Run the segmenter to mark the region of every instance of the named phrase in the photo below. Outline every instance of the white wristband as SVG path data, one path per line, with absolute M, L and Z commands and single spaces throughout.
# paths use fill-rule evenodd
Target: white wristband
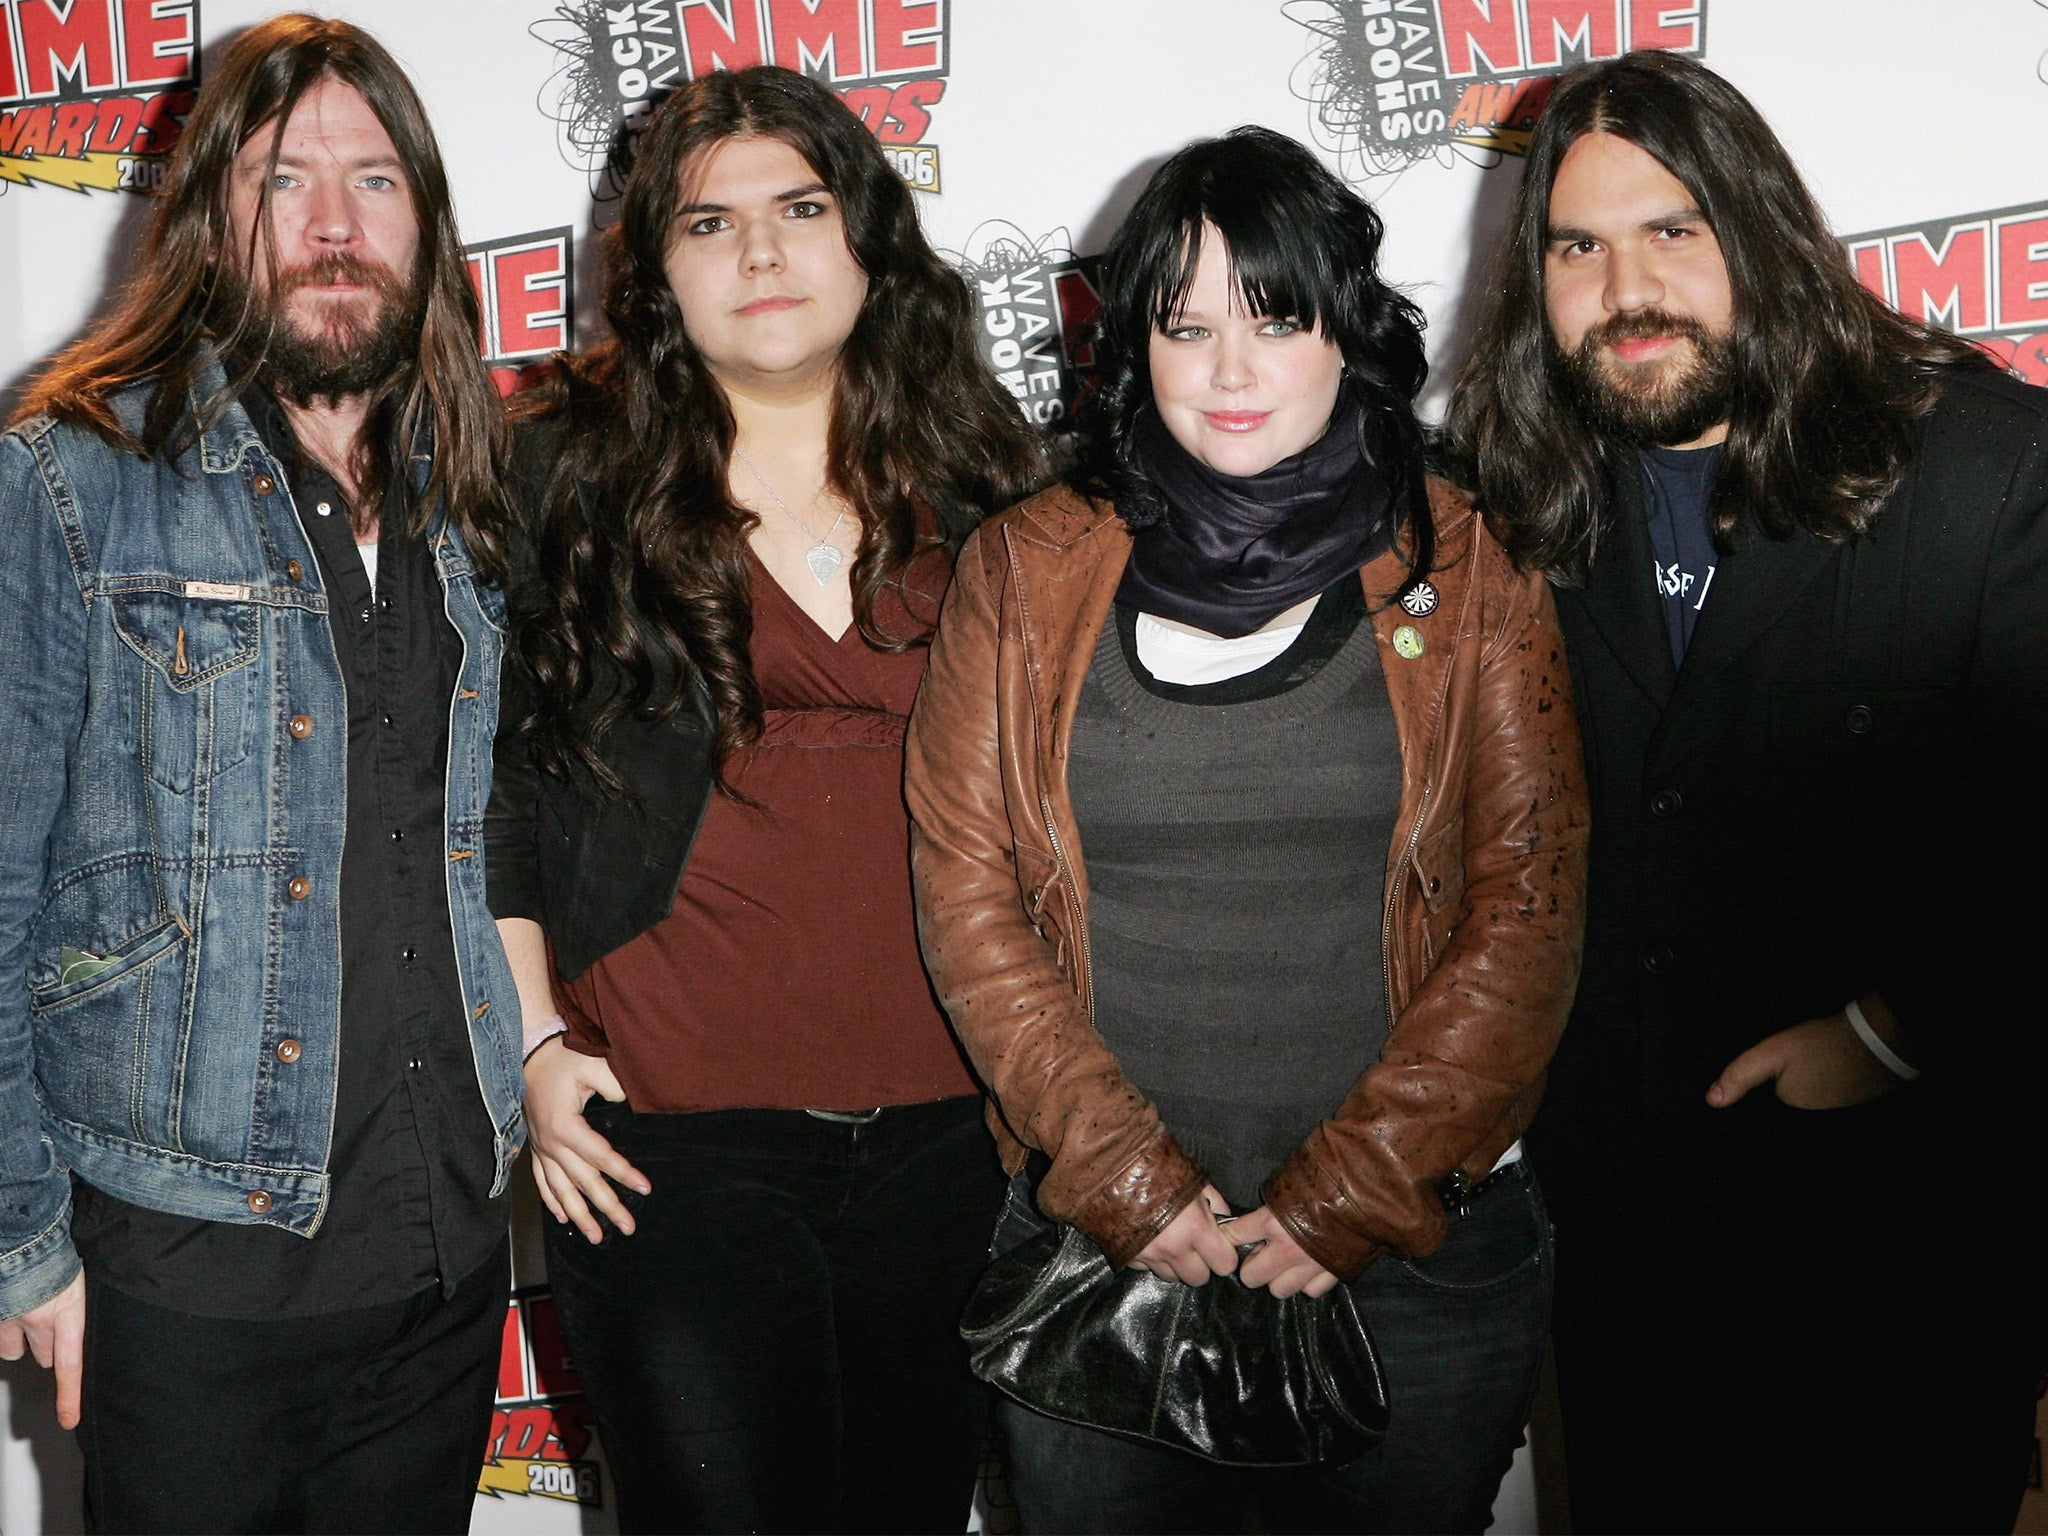
M 1886 1044 L 1871 1025 L 1857 1000 L 1852 999 L 1845 1006 L 1843 1011 L 1856 1035 L 1873 1056 L 1897 1077 L 1906 1082 L 1916 1081 L 1921 1075 L 1921 1071 L 1908 1063 Z
M 567 1023 L 559 1013 L 540 1018 L 523 1021 L 523 1061 L 529 1059 L 543 1044 L 557 1036 L 567 1032 Z

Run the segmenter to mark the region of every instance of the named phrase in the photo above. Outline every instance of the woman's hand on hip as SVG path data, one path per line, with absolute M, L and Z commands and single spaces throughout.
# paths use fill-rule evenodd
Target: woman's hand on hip
M 594 1093 L 616 1103 L 626 1097 L 607 1060 L 572 1050 L 558 1036 L 539 1047 L 525 1064 L 525 1103 L 535 1181 L 544 1204 L 558 1222 L 571 1222 L 594 1245 L 604 1236 L 592 1207 L 623 1234 L 632 1234 L 636 1224 L 612 1186 L 612 1180 L 645 1195 L 651 1183 L 585 1120 L 583 1108 Z
M 1214 1274 L 1230 1274 L 1237 1268 L 1237 1253 L 1228 1228 L 1218 1225 L 1217 1217 L 1229 1214 L 1228 1203 L 1213 1186 L 1205 1186 L 1197 1199 L 1185 1206 L 1161 1232 L 1138 1254 L 1129 1267 L 1146 1269 L 1158 1277 L 1199 1287 Z
M 1238 1271 L 1241 1282 L 1250 1287 L 1267 1287 L 1275 1297 L 1285 1297 L 1299 1292 L 1313 1298 L 1323 1296 L 1338 1283 L 1337 1276 L 1308 1255 L 1267 1206 L 1262 1206 L 1234 1221 L 1229 1230 L 1234 1241 L 1240 1244 L 1260 1243 L 1258 1250 L 1244 1259 Z

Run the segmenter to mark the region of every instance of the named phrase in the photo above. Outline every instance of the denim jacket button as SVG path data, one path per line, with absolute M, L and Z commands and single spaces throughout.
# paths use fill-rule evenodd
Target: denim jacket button
M 246 1204 L 253 1213 L 260 1215 L 268 1213 L 272 1207 L 272 1197 L 267 1191 L 257 1190 L 249 1193 L 246 1198 Z
M 300 1059 L 303 1049 L 301 1042 L 294 1038 L 286 1038 L 278 1042 L 275 1048 L 275 1054 L 278 1060 L 285 1064 L 291 1064 Z
M 292 558 L 287 561 L 285 569 L 288 577 L 293 583 L 302 582 L 304 575 L 303 563 L 296 558 Z
M 287 885 L 287 893 L 292 900 L 303 900 L 309 895 L 311 888 L 311 883 L 308 878 L 302 875 L 291 877 Z
M 314 730 L 314 723 L 311 717 L 303 714 L 296 714 L 289 719 L 288 726 L 289 733 L 294 739 L 303 740 L 311 736 Z
M 274 478 L 267 474 L 259 473 L 253 477 L 251 484 L 252 491 L 259 496 L 269 496 L 276 490 L 276 483 Z

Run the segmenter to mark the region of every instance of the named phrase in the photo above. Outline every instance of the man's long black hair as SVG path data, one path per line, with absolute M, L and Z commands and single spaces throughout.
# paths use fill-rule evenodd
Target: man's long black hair
M 1565 584 L 1583 583 L 1612 514 L 1611 482 L 1634 445 L 1605 440 L 1583 420 L 1564 391 L 1545 308 L 1544 271 L 1551 187 L 1570 147 L 1588 133 L 1608 133 L 1644 149 L 1686 187 L 1720 242 L 1732 290 L 1733 389 L 1728 435 L 1713 498 L 1714 528 L 1721 542 L 1804 533 L 1844 541 L 1866 532 L 1907 468 L 1917 423 L 1939 398 L 1942 369 L 1983 357 L 1955 336 L 1910 323 L 1863 287 L 1786 151 L 1755 108 L 1726 81 L 1693 60 L 1668 52 L 1642 51 L 1576 71 L 1560 82 L 1539 119 L 1510 218 L 1477 319 L 1475 348 L 1461 373 L 1446 422 L 1446 453 L 1453 473 L 1472 489 L 1513 557 Z

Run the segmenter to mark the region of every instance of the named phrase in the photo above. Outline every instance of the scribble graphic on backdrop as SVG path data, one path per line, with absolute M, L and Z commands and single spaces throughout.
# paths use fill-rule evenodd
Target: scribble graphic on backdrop
M 971 231 L 964 251 L 940 253 L 963 273 L 977 304 L 977 338 L 984 361 L 1015 398 L 1027 420 L 1047 427 L 1070 415 L 1083 398 L 1092 379 L 1094 358 L 1088 335 L 1102 309 L 1094 277 L 1095 259 L 1075 256 L 1065 228 L 1034 239 L 1007 221 L 988 221 Z
M 84 193 L 93 190 L 150 191 L 161 181 L 167 154 L 195 100 L 200 0 L 0 0 L 0 193 L 11 185 L 56 187 Z
M 2036 385 L 2048 385 L 2048 203 L 2033 203 L 1846 236 L 1843 241 L 1863 283 L 1912 319 L 1939 325 L 1972 340 L 2018 376 Z
M 537 1496 L 602 1508 L 604 1496 L 603 1466 L 596 1458 L 591 1416 L 579 1378 L 570 1365 L 551 1295 L 545 1286 L 515 1290 L 506 1317 L 490 1441 L 479 1481 L 478 1493 L 492 1496 Z
M 599 198 L 617 196 L 632 124 L 669 90 L 710 70 L 772 62 L 831 85 L 874 133 L 897 170 L 914 189 L 936 193 L 941 189 L 939 145 L 927 142 L 932 110 L 945 95 L 950 56 L 950 0 L 563 0 L 528 30 L 557 54 L 557 66 L 540 93 L 539 109 L 558 126 L 558 145 L 567 163 L 592 175 Z
M 1636 47 L 1704 54 L 1707 0 L 1285 0 L 1283 12 L 1315 38 L 1290 82 L 1294 94 L 1311 104 L 1311 129 L 1318 143 L 1338 157 L 1340 172 L 1355 182 L 1390 176 L 1426 161 L 1497 164 L 1503 154 L 1523 154 L 1536 116 L 1557 75 L 1576 64 L 1615 57 Z
M 465 247 L 469 274 L 479 299 L 481 314 L 480 351 L 502 396 L 526 386 L 551 354 L 572 347 L 573 288 L 571 275 L 573 235 L 566 226 L 472 244 Z

